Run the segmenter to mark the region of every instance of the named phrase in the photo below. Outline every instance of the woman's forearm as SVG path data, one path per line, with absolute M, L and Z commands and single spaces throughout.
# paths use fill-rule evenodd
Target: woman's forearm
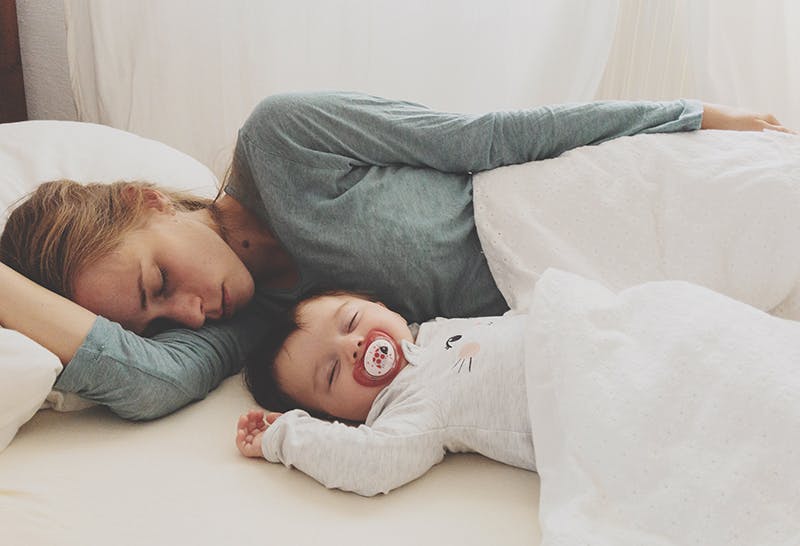
M 95 314 L 71 301 L 48 290 L 31 281 L 4 264 L 0 263 L 0 326 L 18 331 L 42 345 L 58 356 L 64 365 L 70 361 L 86 337 L 96 318 Z

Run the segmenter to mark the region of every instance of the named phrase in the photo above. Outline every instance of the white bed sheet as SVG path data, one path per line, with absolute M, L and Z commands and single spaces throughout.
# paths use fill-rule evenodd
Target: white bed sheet
M 127 423 L 100 407 L 65 414 L 43 410 L 22 427 L 12 443 L 0 456 L 0 543 L 9 546 L 177 545 L 270 544 L 316 545 L 321 544 L 433 544 L 531 546 L 539 543 L 538 513 L 539 475 L 500 464 L 476 455 L 452 455 L 422 478 L 385 496 L 366 499 L 353 494 L 328 490 L 298 471 L 239 455 L 234 444 L 234 424 L 240 413 L 254 406 L 239 377 L 234 375 L 203 400 L 165 418 L 149 423 Z

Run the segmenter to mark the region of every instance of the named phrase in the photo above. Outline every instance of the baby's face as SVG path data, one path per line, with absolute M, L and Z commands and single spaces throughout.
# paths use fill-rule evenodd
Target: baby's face
M 362 356 L 365 346 L 365 338 L 372 329 L 379 329 L 391 336 L 399 347 L 402 340 L 414 341 L 405 319 L 382 305 L 355 296 L 343 295 L 318 297 L 302 305 L 299 310 L 298 316 L 301 329 L 292 334 L 287 340 L 275 361 L 276 379 L 286 393 L 307 409 L 327 414 L 340 419 L 363 422 L 375 398 L 384 386 L 364 386 L 356 381 L 353 376 L 354 365 Z M 406 362 L 401 358 L 401 366 Z

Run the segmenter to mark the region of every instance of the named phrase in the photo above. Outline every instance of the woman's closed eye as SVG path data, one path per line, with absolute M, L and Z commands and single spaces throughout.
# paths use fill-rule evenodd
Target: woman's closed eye
M 329 389 L 331 388 L 335 375 L 336 372 L 338 368 L 339 362 L 337 359 L 332 365 L 329 374 L 328 381 L 328 385 Z
M 167 270 L 163 268 L 158 268 L 161 276 L 161 283 L 159 288 L 156 293 L 156 297 L 162 297 L 166 294 L 168 285 L 168 275 Z

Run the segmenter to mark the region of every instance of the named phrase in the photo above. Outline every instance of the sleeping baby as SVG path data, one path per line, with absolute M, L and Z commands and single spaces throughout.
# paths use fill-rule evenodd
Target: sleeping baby
M 242 454 L 298 468 L 326 486 L 369 496 L 390 491 L 421 476 L 449 452 L 476 452 L 500 462 L 533 471 L 536 467 L 526 394 L 523 349 L 524 314 L 470 319 L 440 319 L 421 325 L 416 336 L 401 316 L 378 303 L 351 292 L 330 292 L 299 302 L 271 332 L 258 361 L 251 361 L 244 370 L 247 383 L 258 404 L 284 413 L 253 410 L 239 417 L 236 443 Z

